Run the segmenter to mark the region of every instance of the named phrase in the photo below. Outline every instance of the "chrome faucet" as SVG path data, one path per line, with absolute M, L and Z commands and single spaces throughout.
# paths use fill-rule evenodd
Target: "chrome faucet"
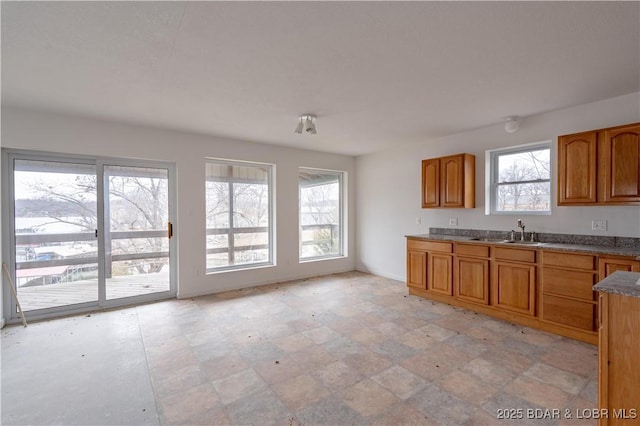
M 520 240 L 523 241 L 525 241 L 525 226 L 524 222 L 520 219 L 518 219 L 517 221 L 517 225 L 520 229 L 521 227 L 521 236 Z

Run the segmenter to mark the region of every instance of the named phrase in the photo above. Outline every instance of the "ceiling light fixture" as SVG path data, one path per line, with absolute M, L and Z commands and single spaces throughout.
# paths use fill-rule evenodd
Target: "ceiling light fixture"
M 520 123 L 520 118 L 516 116 L 512 116 L 508 117 L 504 128 L 507 133 L 513 133 L 517 131 L 518 131 Z
M 307 134 L 317 134 L 315 121 L 317 121 L 317 116 L 310 114 L 300 115 L 298 125 L 294 133 L 302 134 L 303 132 Z

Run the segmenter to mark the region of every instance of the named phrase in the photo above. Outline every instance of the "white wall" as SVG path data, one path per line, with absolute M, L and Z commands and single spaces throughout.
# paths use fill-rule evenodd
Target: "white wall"
M 355 159 L 350 157 L 207 136 L 42 112 L 3 107 L 2 114 L 2 147 L 74 154 L 169 161 L 176 163 L 177 177 L 178 217 L 174 228 L 178 239 L 178 294 L 181 298 L 239 288 L 355 269 L 355 220 L 353 194 L 354 193 Z M 213 274 L 205 274 L 205 156 L 276 164 L 276 218 L 277 266 Z M 298 264 L 298 170 L 300 166 L 346 171 L 348 201 L 347 229 L 348 255 L 344 258 Z M 313 146 L 314 138 L 302 140 L 308 146 Z
M 522 217 L 526 224 L 526 231 L 640 237 L 640 206 L 598 207 L 557 207 L 555 162 L 552 173 L 552 214 L 545 216 L 524 215 L 518 216 L 485 216 L 485 150 L 548 140 L 552 141 L 552 160 L 557 149 L 557 136 L 582 131 L 636 122 L 640 121 L 640 93 L 636 93 L 525 118 L 518 132 L 508 135 L 501 124 L 441 138 L 410 146 L 400 146 L 390 150 L 356 158 L 356 210 L 358 214 L 356 224 L 356 245 L 358 249 L 357 269 L 401 280 L 405 280 L 405 235 L 426 233 L 430 227 L 449 228 L 449 217 L 458 217 L 458 228 L 506 230 L 515 229 L 517 217 Z M 476 155 L 476 209 L 421 209 L 421 159 L 443 156 L 464 152 Z M 608 232 L 598 232 L 590 230 L 592 219 L 608 219 Z M 421 224 L 416 223 L 417 218 L 421 218 Z

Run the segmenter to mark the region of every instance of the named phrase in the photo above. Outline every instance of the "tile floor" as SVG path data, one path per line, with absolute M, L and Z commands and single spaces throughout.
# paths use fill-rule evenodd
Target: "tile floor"
M 404 283 L 367 274 L 351 272 L 183 300 L 173 300 L 121 310 L 5 328 L 2 334 L 2 424 L 84 424 L 251 425 L 393 425 L 596 424 L 583 411 L 597 407 L 597 347 L 408 295 Z M 522 418 L 518 420 L 499 420 L 499 411 Z M 560 419 L 538 417 L 545 413 Z

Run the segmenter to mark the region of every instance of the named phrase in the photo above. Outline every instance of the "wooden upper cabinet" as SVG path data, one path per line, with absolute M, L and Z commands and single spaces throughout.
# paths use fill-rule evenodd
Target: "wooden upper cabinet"
M 602 181 L 602 201 L 606 203 L 629 202 L 640 202 L 640 124 L 606 129 L 602 132 L 601 145 L 601 172 L 603 176 Z
M 596 202 L 596 174 L 597 132 L 593 131 L 559 137 L 558 146 L 558 191 L 559 197 L 558 204 L 562 205 L 592 203 Z
M 573 205 L 640 204 L 640 123 L 566 135 L 558 137 L 558 205 Z
M 422 208 L 475 208 L 475 156 L 468 154 L 459 154 L 451 156 L 422 160 Z
M 422 160 L 422 207 L 427 208 L 440 207 L 440 159 L 437 158 L 433 159 Z

